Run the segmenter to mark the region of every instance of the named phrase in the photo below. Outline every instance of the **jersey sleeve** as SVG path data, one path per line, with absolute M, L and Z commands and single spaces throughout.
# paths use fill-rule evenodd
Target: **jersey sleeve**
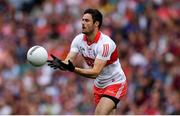
M 113 43 L 103 43 L 103 44 L 99 46 L 97 51 L 98 53 L 96 58 L 103 60 L 110 60 L 110 58 L 112 54 L 116 47 L 117 46 Z
M 71 44 L 70 52 L 77 52 L 75 53 L 79 52 L 78 45 L 79 36 L 76 36 L 73 40 Z

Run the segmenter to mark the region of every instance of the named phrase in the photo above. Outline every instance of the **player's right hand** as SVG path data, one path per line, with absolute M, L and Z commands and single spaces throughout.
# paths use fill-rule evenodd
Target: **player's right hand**
M 65 71 L 67 69 L 63 68 L 62 64 L 63 66 L 64 63 L 62 61 L 53 55 L 51 53 L 51 58 L 52 56 L 53 60 L 48 60 L 47 63 L 48 61 L 48 66 L 49 66 L 54 69 L 60 68 L 58 69 Z

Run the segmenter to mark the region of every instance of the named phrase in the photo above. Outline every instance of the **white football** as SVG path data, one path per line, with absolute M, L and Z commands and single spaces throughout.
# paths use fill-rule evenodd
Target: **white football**
M 45 64 L 48 58 L 48 54 L 46 50 L 46 49 L 41 46 L 40 46 L 37 45 L 32 47 L 28 50 L 27 55 L 27 59 L 31 65 L 32 64 L 34 66 L 39 67 L 37 66 L 41 66 Z

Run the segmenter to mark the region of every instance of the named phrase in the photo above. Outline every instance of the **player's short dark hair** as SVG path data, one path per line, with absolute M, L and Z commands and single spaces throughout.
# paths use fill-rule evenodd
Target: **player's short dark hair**
M 88 8 L 90 9 L 86 9 L 83 14 L 88 14 L 86 13 L 91 14 L 93 21 L 94 22 L 98 21 L 99 23 L 98 28 L 100 28 L 102 24 L 103 17 L 101 12 L 99 10 L 95 9 L 94 9 Z

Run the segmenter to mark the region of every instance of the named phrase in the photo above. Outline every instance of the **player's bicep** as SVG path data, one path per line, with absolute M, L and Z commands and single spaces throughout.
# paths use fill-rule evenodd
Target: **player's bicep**
M 76 54 L 79 50 L 78 49 L 79 42 L 78 44 L 78 37 L 76 36 L 73 40 L 71 44 L 70 51 L 71 52 L 76 52 Z
M 77 57 L 78 53 L 76 52 L 74 52 L 70 51 L 67 56 L 65 60 L 67 62 L 69 60 L 73 62 L 76 57 Z
M 66 63 L 69 59 L 70 60 L 73 62 L 77 56 L 79 52 L 79 46 L 78 48 L 79 42 L 78 40 L 80 39 L 79 36 L 80 35 L 76 36 L 73 40 L 71 44 L 70 51 L 67 56 L 65 60 Z

